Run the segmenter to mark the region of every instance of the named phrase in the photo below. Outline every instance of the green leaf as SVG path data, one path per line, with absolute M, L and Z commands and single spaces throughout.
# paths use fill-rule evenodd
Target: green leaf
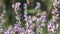
M 28 14 L 32 15 L 36 14 L 36 11 L 34 9 L 30 9 L 29 11 L 28 9 Z

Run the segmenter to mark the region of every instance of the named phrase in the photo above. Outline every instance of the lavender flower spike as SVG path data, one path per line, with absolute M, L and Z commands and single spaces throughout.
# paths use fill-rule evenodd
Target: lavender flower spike
M 36 5 L 35 10 L 39 9 L 41 7 L 41 3 L 40 2 L 36 2 Z
M 41 6 L 40 2 L 35 3 L 38 5 L 36 6 L 40 6 L 41 8 Z
M 21 4 L 22 3 L 18 2 L 14 4 L 12 4 L 12 8 L 16 11 L 20 9 L 19 8 Z
M 15 24 L 14 26 L 14 30 L 15 32 L 19 29 L 18 24 Z
M 27 9 L 28 5 L 27 3 L 24 3 L 24 9 Z
M 19 9 L 19 7 L 21 4 L 22 3 L 18 2 L 14 5 L 17 6 Z

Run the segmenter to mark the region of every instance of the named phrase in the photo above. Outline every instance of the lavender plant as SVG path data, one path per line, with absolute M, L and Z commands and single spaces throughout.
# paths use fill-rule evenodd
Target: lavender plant
M 41 18 L 40 16 L 37 20 L 38 25 L 37 23 L 36 33 L 38 34 L 39 33 L 43 34 L 43 28 L 45 28 L 46 23 L 45 25 L 46 19 L 46 12 L 43 12 L 41 16 Z
M 40 2 L 36 2 L 35 10 L 37 11 L 37 14 L 35 15 L 39 16 L 40 15 L 40 11 L 41 3 Z
M 48 25 L 48 32 L 52 33 L 52 34 L 57 32 L 59 25 L 58 23 L 54 24 L 56 23 L 52 20 L 51 20 Z M 57 30 L 56 28 L 57 26 Z
M 20 23 L 21 25 L 20 19 L 20 15 L 18 11 L 19 9 L 20 11 L 20 7 L 21 3 L 20 2 L 16 2 L 18 3 L 12 4 L 12 8 L 13 8 L 16 15 L 15 17 L 17 21 L 15 22 L 18 23 L 21 27 Z
M 27 16 L 28 18 L 27 13 L 28 9 L 26 8 L 28 8 L 28 4 L 26 3 L 24 3 L 24 15 L 25 19 L 23 20 L 27 21 Z
M 28 3 L 24 3 L 23 5 L 25 6 L 23 6 L 24 9 L 23 10 L 24 10 L 24 15 L 23 16 L 24 18 L 23 20 L 25 20 L 24 24 L 25 23 L 25 27 L 21 27 L 21 24 L 22 22 L 21 23 L 20 16 L 21 14 L 19 12 L 21 10 L 20 7 L 23 4 L 19 2 L 16 2 L 16 3 L 12 4 L 12 9 L 14 10 L 14 13 L 15 13 L 15 19 L 16 19 L 16 21 L 15 23 L 14 26 L 11 25 L 7 30 L 5 30 L 2 28 L 2 24 L 4 24 L 4 22 L 6 22 L 5 18 L 4 18 L 6 15 L 5 14 L 6 14 L 5 8 L 3 7 L 3 13 L 2 12 L 0 17 L 0 21 L 1 23 L 0 23 L 0 34 L 1 34 L 2 31 L 4 34 L 46 34 L 44 33 L 44 30 L 47 27 L 47 29 L 49 34 L 55 34 L 58 31 L 58 28 L 59 28 L 59 24 L 55 22 L 59 20 L 59 11 L 58 11 L 58 8 L 60 4 L 60 2 L 56 0 L 53 3 L 54 9 L 52 9 L 51 14 L 52 14 L 52 17 L 51 20 L 48 22 L 48 25 L 46 26 L 46 21 L 48 21 L 47 19 L 47 12 L 45 11 L 41 13 L 40 8 L 42 5 L 40 2 L 36 2 L 35 10 L 37 12 L 36 15 L 31 16 L 31 15 L 28 15 Z M 40 13 L 41 13 L 41 16 Z M 38 15 L 36 16 L 36 15 Z M 36 29 L 34 30 L 34 29 Z M 28 0 L 27 0 L 28 1 Z M 38 17 L 37 17 L 38 16 Z
M 57 32 L 59 25 L 59 24 L 55 22 L 58 20 L 59 20 L 59 13 L 56 12 L 58 12 L 58 8 L 57 8 L 59 4 L 58 0 L 55 0 L 53 3 L 54 8 L 51 13 L 52 14 L 52 18 L 50 22 L 49 23 L 48 28 L 48 32 L 52 33 L 52 34 Z M 57 30 L 56 28 L 57 26 Z

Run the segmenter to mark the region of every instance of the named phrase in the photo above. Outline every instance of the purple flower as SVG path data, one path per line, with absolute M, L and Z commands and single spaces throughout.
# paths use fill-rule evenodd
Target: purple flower
M 52 26 L 48 25 L 48 29 L 51 29 L 51 27 Z
M 43 12 L 42 16 L 38 19 L 42 22 L 46 22 L 46 12 Z
M 15 6 L 13 3 L 12 6 L 13 10 Z
M 34 26 L 30 25 L 29 24 L 28 29 L 32 29 L 33 27 Z
M 18 24 L 14 24 L 14 26 L 18 26 Z
M 25 13 L 24 15 L 25 19 L 24 20 L 26 21 L 28 17 Z
M 54 22 L 51 20 L 48 25 L 48 29 L 54 28 L 52 27 L 55 26 Z
M 20 6 L 22 4 L 19 2 L 17 2 L 16 5 Z
M 7 32 L 6 30 L 4 34 L 9 34 L 8 30 Z
M 13 30 L 11 29 L 7 30 L 10 32 L 8 33 L 12 33 Z
M 39 6 L 41 6 L 40 2 L 36 2 L 37 6 L 41 7 Z
M 29 5 L 26 3 L 24 3 L 24 7 L 27 7 Z
M 19 8 L 21 4 L 22 3 L 18 2 L 15 4 L 15 7 Z
M 16 11 L 20 9 L 19 8 L 21 4 L 22 3 L 18 2 L 14 4 L 12 4 L 12 8 Z
M 4 31 L 3 30 L 3 28 L 0 28 L 0 32 Z
M 35 21 L 37 18 L 34 16 L 33 15 L 32 21 Z
M 43 12 L 42 16 L 46 16 L 46 12 Z
M 41 3 L 40 2 L 36 2 L 36 5 L 35 10 L 39 9 L 41 7 Z
M 28 34 L 34 34 L 32 30 L 29 30 L 25 33 Z
M 5 34 L 12 34 L 12 30 L 7 30 L 6 29 Z
M 18 24 L 15 24 L 14 27 L 14 31 L 16 32 L 19 28 Z
M 13 34 L 8 30 L 6 30 L 4 34 Z
M 46 17 L 44 16 L 42 16 L 38 19 L 42 22 L 46 22 Z
M 24 31 L 25 33 L 25 29 L 23 27 L 19 29 L 19 32 L 23 33 Z
M 28 5 L 27 3 L 24 3 L 24 9 L 27 9 Z
M 27 17 L 26 13 L 25 15 L 24 13 L 24 17 Z
M 55 15 L 53 14 L 55 14 L 55 10 L 53 9 L 51 12 L 51 14 Z
M 32 20 L 29 20 L 30 25 L 32 22 Z

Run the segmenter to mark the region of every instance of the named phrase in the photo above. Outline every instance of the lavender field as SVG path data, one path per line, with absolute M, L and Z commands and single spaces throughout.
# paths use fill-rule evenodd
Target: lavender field
M 0 0 L 0 34 L 60 34 L 60 0 Z

